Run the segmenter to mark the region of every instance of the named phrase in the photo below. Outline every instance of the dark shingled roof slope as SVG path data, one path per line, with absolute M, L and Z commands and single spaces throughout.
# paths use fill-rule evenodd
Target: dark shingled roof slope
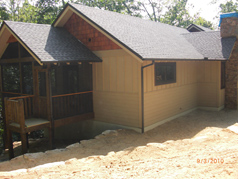
M 63 28 L 55 28 L 50 25 L 26 23 L 21 22 L 3 21 L 15 34 L 29 49 L 41 62 L 62 62 L 79 61 L 100 62 L 101 60 L 78 40 Z
M 134 17 L 113 12 L 94 8 L 76 4 L 70 3 L 69 5 L 74 9 L 92 22 L 130 50 L 142 59 L 181 59 L 185 60 L 194 59 L 203 59 L 203 57 L 185 38 L 182 34 L 188 32 L 186 29 L 176 27 L 161 23 L 157 23 L 149 20 L 144 20 L 140 18 Z
M 196 49 L 199 53 L 200 53 L 205 57 L 212 60 L 219 59 L 228 59 L 230 55 L 236 39 L 235 37 L 223 38 L 220 37 L 220 32 L 218 31 L 211 31 L 207 32 L 195 32 L 184 34 L 183 35 Z

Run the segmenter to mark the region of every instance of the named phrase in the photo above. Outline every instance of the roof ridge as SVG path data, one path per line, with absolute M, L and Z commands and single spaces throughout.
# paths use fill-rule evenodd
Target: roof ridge
M 3 22 L 9 23 L 7 22 L 18 24 L 16 23 L 21 24 L 26 24 L 31 25 L 29 24 L 35 25 L 39 25 L 44 26 L 42 25 L 47 26 L 52 26 L 49 24 L 40 24 L 36 23 L 24 22 L 16 21 L 4 20 Z
M 87 6 L 87 5 L 80 4 L 69 2 L 68 3 L 68 4 L 74 6 L 74 5 L 79 6 L 84 6 L 82 7 L 93 9 L 93 10 L 104 11 L 107 13 L 113 13 L 113 14 L 115 13 L 121 16 L 122 16 L 126 17 L 125 16 L 139 20 L 140 19 L 141 21 L 145 21 L 147 22 L 157 24 L 155 23 L 162 25 L 169 26 L 174 28 L 178 28 L 181 29 L 186 30 L 186 28 L 180 27 L 175 26 L 161 22 L 156 22 L 149 19 L 146 19 L 134 16 L 128 14 L 124 14 L 117 12 L 112 11 L 103 9 L 100 9 L 96 7 Z

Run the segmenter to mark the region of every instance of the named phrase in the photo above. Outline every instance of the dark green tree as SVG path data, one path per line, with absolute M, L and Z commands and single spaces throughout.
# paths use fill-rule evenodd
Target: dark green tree
M 134 16 L 138 16 L 141 17 L 140 10 L 138 4 L 134 1 L 136 0 L 76 0 L 75 3 L 78 3 L 92 7 L 96 7 L 100 9 L 112 11 L 120 13 L 127 14 Z
M 187 1 L 189 0 L 173 0 L 173 1 L 168 7 L 168 11 L 165 13 L 164 18 L 162 22 L 175 26 L 182 27 L 186 27 L 192 23 L 193 23 L 193 19 L 188 12 L 187 8 L 186 10 Z
M 19 17 L 19 21 L 23 22 L 36 23 L 38 22 L 38 11 L 37 7 L 34 6 L 30 4 L 28 0 L 25 0 L 22 6 L 22 8 L 20 8 L 19 13 L 20 14 Z
M 7 10 L 6 5 L 5 3 L 1 2 L 0 3 L 0 25 L 3 20 L 8 20 L 10 16 Z
M 61 1 L 57 0 L 38 0 L 36 3 L 35 7 L 37 10 L 37 23 L 42 24 L 51 24 L 55 19 L 59 13 L 62 9 Z M 63 0 L 62 2 L 64 2 Z
M 161 1 L 149 0 L 147 1 L 142 1 L 140 2 L 139 0 L 138 4 L 142 12 L 146 12 L 147 16 L 151 19 L 150 20 L 157 22 L 160 22 L 161 20 L 162 15 L 161 14 L 162 11 L 164 6 L 164 1 L 160 0 Z
M 214 29 L 213 26 L 212 22 L 208 21 L 201 17 L 197 17 L 199 18 L 194 19 L 194 24 L 195 24 L 208 28 L 213 30 Z
M 234 0 L 230 0 L 228 1 L 224 4 L 221 4 L 219 5 L 220 9 L 220 13 L 237 12 L 238 8 L 238 1 L 236 0 L 236 2 L 232 1 Z

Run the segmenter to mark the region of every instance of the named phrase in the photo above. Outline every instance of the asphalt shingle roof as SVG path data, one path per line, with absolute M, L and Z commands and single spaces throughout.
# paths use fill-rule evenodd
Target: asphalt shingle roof
M 103 10 L 98 9 L 77 4 L 69 3 L 69 5 L 100 28 L 124 45 L 133 52 L 143 59 L 185 59 L 203 59 L 203 57 L 185 38 L 182 34 L 188 32 L 186 29 L 176 27 L 161 23 L 157 23 L 149 20 L 143 20 L 143 19 L 109 11 Z
M 50 25 L 26 23 L 21 22 L 3 21 L 21 40 L 42 62 L 62 62 L 79 61 L 100 62 L 101 60 L 78 40 L 63 28 L 55 28 Z
M 194 32 L 190 33 L 185 29 L 161 23 L 121 14 L 109 11 L 102 10 L 77 4 L 70 3 L 65 7 L 69 6 L 76 10 L 80 14 L 93 23 L 106 33 L 116 40 L 143 60 L 203 60 L 205 57 L 209 59 L 228 59 L 236 39 L 234 37 L 230 38 L 221 38 L 219 32 L 215 31 Z M 72 35 L 63 28 L 58 27 L 54 27 L 50 25 L 25 23 L 19 22 L 3 21 L 35 55 L 43 62 L 54 62 L 83 61 L 98 62 L 102 60 L 100 59 Z M 63 14 L 61 13 L 58 18 Z
M 220 37 L 220 32 L 218 31 L 211 31 L 207 32 L 195 32 L 183 34 L 184 37 L 195 47 L 197 51 L 203 55 L 203 56 L 208 58 L 209 59 L 228 59 L 230 55 L 236 39 L 235 37 L 223 38 Z

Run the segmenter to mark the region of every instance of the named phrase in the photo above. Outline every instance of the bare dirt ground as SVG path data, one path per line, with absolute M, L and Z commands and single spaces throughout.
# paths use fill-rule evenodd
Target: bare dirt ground
M 218 112 L 209 112 L 198 110 L 184 116 L 176 119 L 160 126 L 148 132 L 141 134 L 128 130 L 107 131 L 91 140 L 82 141 L 69 146 L 63 149 L 59 149 L 38 153 L 29 153 L 15 158 L 10 161 L 0 163 L 0 178 L 19 178 L 23 179 L 28 178 L 107 178 L 197 178 L 234 178 L 238 178 L 238 111 L 226 110 Z

